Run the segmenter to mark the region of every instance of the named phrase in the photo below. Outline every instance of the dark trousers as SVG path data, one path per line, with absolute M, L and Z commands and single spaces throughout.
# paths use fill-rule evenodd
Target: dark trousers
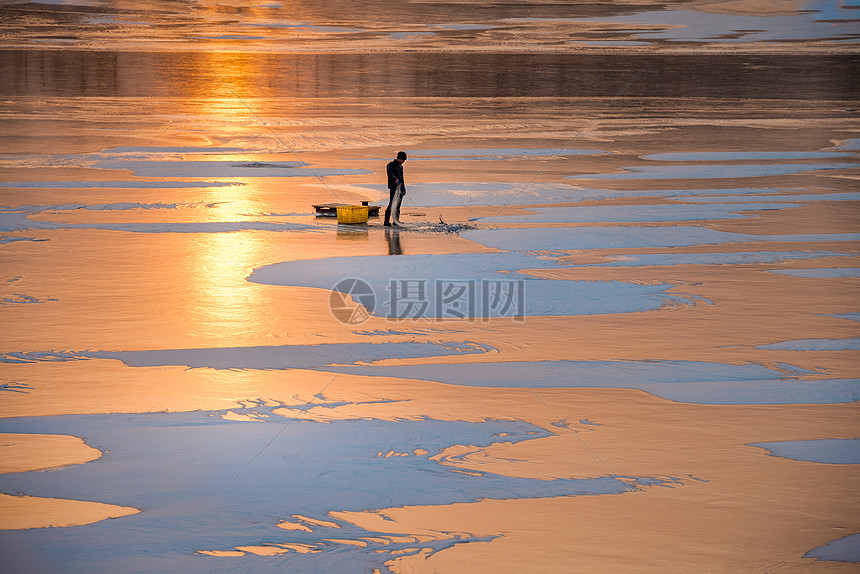
M 389 223 L 392 215 L 392 205 L 394 208 L 393 219 L 399 222 L 400 208 L 403 196 L 405 195 L 405 191 L 402 186 L 398 186 L 396 189 L 389 189 L 390 196 L 388 205 L 385 211 L 384 218 L 384 223 Z

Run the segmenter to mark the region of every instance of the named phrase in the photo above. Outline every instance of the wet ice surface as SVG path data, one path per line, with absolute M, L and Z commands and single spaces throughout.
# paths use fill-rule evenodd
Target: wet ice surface
M 143 351 L 82 351 L 13 352 L 0 355 L 0 362 L 11 363 L 49 361 L 65 361 L 91 359 L 116 359 L 132 367 L 179 365 L 195 368 L 207 367 L 217 369 L 297 369 L 336 364 L 372 363 L 384 359 L 399 359 L 482 353 L 492 351 L 490 346 L 472 343 L 401 342 L 397 343 L 360 343 L 216 348 L 174 349 Z
M 769 251 L 771 252 L 741 252 L 719 253 L 641 254 L 634 254 L 610 256 L 611 261 L 584 265 L 570 265 L 574 267 L 629 267 L 652 266 L 697 265 L 717 265 L 774 262 L 804 259 L 815 259 L 845 256 L 851 254 L 826 251 L 805 251 L 783 252 Z
M 819 380 L 802 378 L 816 373 L 784 365 L 781 371 L 758 365 L 736 365 L 689 361 L 533 361 L 522 362 L 459 364 L 436 364 L 404 367 L 396 366 L 350 366 L 338 368 L 338 372 L 370 376 L 381 376 L 434 381 L 463 386 L 525 388 L 562 388 L 566 387 L 638 389 L 669 400 L 688 403 L 722 405 L 785 404 L 818 404 L 852 402 L 860 400 L 860 379 L 842 380 Z M 326 367 L 317 370 L 334 371 Z
M 832 464 L 860 464 L 860 439 L 820 439 L 816 440 L 767 442 L 761 443 L 752 443 L 749 445 L 764 449 L 774 456 L 796 460 Z
M 807 269 L 794 269 L 770 270 L 770 272 L 789 276 L 811 278 L 830 278 L 853 277 L 860 277 L 860 269 L 854 268 L 809 268 Z
M 571 201 L 577 201 L 583 194 L 580 190 L 564 183 L 473 183 L 469 182 L 433 183 L 419 183 L 407 185 L 407 206 L 412 199 L 423 207 L 454 206 L 514 205 Z M 367 188 L 379 193 L 385 189 L 384 185 Z M 378 203 L 388 204 L 386 200 Z
M 854 163 L 835 163 L 831 164 L 774 164 L 760 165 L 748 164 L 726 165 L 719 164 L 711 165 L 670 166 L 650 166 L 646 165 L 621 167 L 624 173 L 603 174 L 599 173 L 567 176 L 571 179 L 602 180 L 675 179 L 721 179 L 763 177 L 785 175 L 822 170 L 836 170 L 856 167 L 860 164 Z
M 432 149 L 408 150 L 408 156 L 410 160 L 421 159 L 427 160 L 444 158 L 450 160 L 502 159 L 511 158 L 534 157 L 538 158 L 551 159 L 559 157 L 585 155 L 597 155 L 611 153 L 605 150 L 595 149 L 540 148 L 472 148 L 470 149 Z M 836 156 L 853 155 L 849 153 L 844 154 L 836 152 Z
M 393 358 L 426 358 L 489 353 L 497 349 L 469 342 L 457 343 L 414 343 L 365 343 L 304 346 L 169 349 L 149 351 L 76 351 L 7 352 L 0 356 L 0 363 L 60 362 L 93 359 L 115 359 L 131 367 L 176 366 L 222 369 L 310 369 L 335 373 L 432 381 L 461 386 L 510 388 L 614 388 L 638 389 L 675 402 L 722 405 L 786 404 L 821 404 L 851 402 L 860 399 L 860 379 L 819 379 L 807 378 L 820 373 L 782 364 L 778 369 L 757 365 L 738 365 L 693 361 L 573 361 L 493 362 L 399 366 L 378 366 L 366 364 Z M 761 349 L 798 350 L 858 350 L 858 338 L 846 341 L 796 341 L 755 347 Z
M 860 313 L 839 313 L 841 314 L 836 314 L 824 315 L 827 316 L 856 321 L 860 321 Z
M 0 207 L 0 232 L 10 232 L 35 230 L 96 229 L 142 233 L 222 233 L 249 230 L 260 230 L 281 232 L 292 231 L 316 231 L 316 226 L 289 222 L 251 221 L 228 221 L 149 223 L 67 223 L 56 221 L 32 219 L 29 215 L 44 213 L 58 214 L 62 218 L 62 212 L 76 210 L 103 211 L 124 211 L 136 209 L 157 210 L 178 208 L 177 204 L 161 204 L 121 203 L 123 204 L 105 204 L 85 205 L 81 204 L 37 206 Z
M 146 177 L 311 177 L 317 175 L 322 177 L 344 175 L 369 174 L 374 172 L 366 169 L 338 168 L 326 168 L 304 165 L 297 162 L 264 162 L 211 161 L 127 160 L 125 161 L 108 161 L 96 163 L 95 167 L 114 170 L 132 170 L 137 176 Z
M 854 21 L 856 17 L 853 6 L 839 0 L 809 0 L 803 3 L 803 12 L 783 15 L 728 14 L 673 10 L 638 11 L 630 15 L 583 19 L 566 19 L 570 21 L 586 21 L 597 24 L 617 24 L 622 27 L 616 31 L 630 33 L 641 40 L 650 41 L 659 39 L 674 42 L 700 42 L 729 43 L 829 38 L 838 41 L 856 39 L 858 33 Z
M 90 188 L 102 188 L 121 189 L 125 188 L 152 189 L 162 189 L 224 187 L 231 187 L 244 184 L 237 182 L 197 181 L 129 181 L 125 180 L 109 181 L 95 181 L 7 181 L 0 183 L 0 187 L 7 188 L 35 189 L 42 188 L 48 189 L 65 188 L 85 189 Z
M 722 203 L 745 202 L 758 202 L 762 201 L 773 202 L 802 202 L 825 201 L 855 201 L 860 200 L 860 193 L 822 193 L 818 194 L 767 195 L 733 196 L 724 197 L 714 196 L 672 198 L 673 200 L 694 203 Z
M 67 572 L 211 572 L 222 567 L 220 559 L 199 553 L 253 547 L 238 558 L 230 558 L 229 568 L 246 572 L 290 571 L 343 573 L 389 571 L 384 563 L 396 555 L 410 555 L 429 549 L 434 552 L 459 544 L 493 539 L 449 533 L 388 541 L 386 532 L 369 531 L 327 515 L 333 511 L 371 511 L 405 505 L 437 505 L 488 499 L 515 499 L 560 496 L 623 494 L 636 486 L 636 480 L 616 477 L 525 479 L 472 470 L 467 463 L 446 457 L 445 463 L 432 458 L 453 445 L 469 445 L 476 453 L 495 443 L 517 443 L 552 436 L 547 430 L 521 421 L 488 421 L 477 423 L 432 420 L 406 421 L 359 420 L 322 423 L 294 420 L 305 406 L 275 408 L 254 402 L 230 412 L 251 418 L 246 423 L 223 419 L 227 411 L 39 417 L 0 420 L 0 431 L 77 435 L 105 454 L 94 462 L 50 471 L 0 475 L 0 491 L 11 494 L 24 490 L 30 495 L 96 501 L 141 508 L 141 514 L 73 528 L 47 528 L 4 533 L 4 567 L 21 572 L 30 570 L 33 548 L 37 548 L 44 569 Z M 304 526 L 295 530 L 277 527 L 283 521 Z M 254 550 L 277 550 L 274 556 L 258 556 Z M 644 477 L 643 484 L 661 483 Z
M 807 351 L 843 351 L 860 350 L 860 336 L 855 338 L 837 339 L 808 339 L 785 341 L 770 344 L 758 345 L 755 348 L 766 350 Z
M 827 151 L 813 152 L 800 151 L 796 152 L 773 152 L 763 151 L 760 152 L 678 152 L 651 154 L 642 156 L 645 160 L 666 161 L 711 161 L 764 160 L 805 159 L 836 158 L 853 158 L 855 154 L 844 152 L 831 152 Z
M 569 228 L 478 229 L 462 231 L 461 236 L 488 247 L 526 251 L 547 251 L 625 248 L 659 248 L 701 245 L 715 245 L 755 241 L 803 242 L 848 241 L 860 241 L 860 233 L 773 235 L 755 235 L 721 231 L 698 226 L 670 227 L 607 227 Z
M 114 27 L 122 26 L 125 33 L 116 40 L 135 40 L 233 42 L 274 47 L 288 39 L 302 46 L 337 47 L 337 41 L 347 38 L 361 47 L 380 47 L 389 42 L 457 48 L 484 41 L 509 41 L 511 29 L 531 44 L 557 46 L 561 41 L 573 45 L 604 46 L 658 45 L 662 43 L 720 45 L 804 41 L 828 44 L 856 40 L 854 5 L 836 0 L 812 0 L 791 4 L 789 9 L 779 10 L 780 4 L 708 11 L 694 11 L 695 5 L 684 5 L 685 10 L 674 10 L 670 7 L 609 2 L 597 6 L 542 3 L 506 6 L 502 11 L 489 11 L 484 7 L 463 5 L 454 13 L 445 5 L 425 4 L 411 10 L 378 3 L 340 9 L 303 3 L 289 8 L 277 2 L 248 7 L 229 2 L 222 10 L 207 10 L 205 5 L 186 9 L 163 7 L 156 12 L 124 5 L 119 9 L 84 0 L 76 1 L 45 1 L 32 3 L 45 9 L 43 19 L 59 18 L 64 12 L 49 10 L 55 5 L 82 5 L 91 9 L 82 12 L 76 32 L 59 38 L 37 26 L 20 26 L 21 32 L 33 33 L 33 40 L 57 45 L 83 39 L 106 44 Z M 370 19 L 367 13 L 380 15 Z M 569 32 L 560 35 L 558 28 Z
M 855 200 L 856 193 L 824 194 L 775 194 L 784 190 L 776 188 L 669 189 L 663 190 L 646 189 L 614 190 L 581 187 L 563 183 L 524 182 L 517 183 L 501 182 L 453 182 L 437 183 L 420 182 L 408 184 L 407 197 L 423 207 L 496 205 L 500 206 L 574 202 L 593 199 L 667 197 L 680 201 L 712 203 L 770 202 Z M 377 194 L 385 191 L 385 185 L 355 187 L 365 189 Z M 387 200 L 377 203 L 385 204 Z
M 787 209 L 798 206 L 782 203 L 738 203 L 734 204 L 704 205 L 649 205 L 601 207 L 569 207 L 565 206 L 546 208 L 527 208 L 531 211 L 538 212 L 533 215 L 523 215 L 477 218 L 476 221 L 493 221 L 501 224 L 512 223 L 576 223 L 599 222 L 654 222 L 729 219 L 736 219 L 752 216 L 747 212 L 764 210 Z

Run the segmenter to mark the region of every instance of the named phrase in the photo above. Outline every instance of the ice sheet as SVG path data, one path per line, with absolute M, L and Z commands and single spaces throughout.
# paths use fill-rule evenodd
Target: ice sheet
M 860 464 L 860 439 L 817 439 L 817 440 L 783 441 L 755 443 L 749 445 L 767 450 L 774 456 L 786 458 L 794 460 L 833 464 Z
M 806 268 L 802 269 L 792 269 L 770 270 L 768 272 L 797 277 L 812 278 L 823 278 L 860 277 L 860 269 L 856 268 Z
M 512 499 L 625 493 L 638 481 L 613 477 L 529 479 L 509 477 L 472 469 L 459 459 L 432 459 L 450 446 L 467 445 L 477 453 L 495 443 L 518 443 L 553 436 L 542 428 L 520 421 L 457 422 L 426 419 L 415 421 L 352 420 L 323 423 L 291 420 L 306 406 L 280 407 L 283 416 L 261 402 L 230 411 L 248 421 L 225 420 L 226 410 L 185 413 L 119 414 L 0 419 L 0 432 L 74 434 L 105 453 L 96 463 L 71 466 L 52 472 L 31 472 L 0 475 L 1 492 L 105 502 L 140 508 L 140 514 L 69 529 L 49 528 L 4 532 L 4 568 L 22 572 L 32 569 L 32 548 L 39 547 L 39 563 L 46 569 L 71 573 L 111 572 L 206 573 L 226 567 L 233 571 L 266 573 L 286 568 L 292 571 L 343 573 L 389 571 L 384 564 L 394 556 L 416 554 L 426 548 L 433 552 L 459 544 L 489 540 L 469 533 L 387 539 L 391 534 L 366 530 L 327 515 L 331 511 L 369 511 L 406 505 L 438 505 L 489 499 Z M 263 546 L 285 552 L 269 557 L 236 549 Z M 241 558 L 212 558 L 199 551 L 232 551 Z M 278 528 L 280 521 L 303 525 L 300 529 Z M 644 477 L 643 483 L 659 485 L 662 481 Z
M 860 337 L 853 338 L 833 339 L 805 339 L 785 341 L 769 344 L 757 345 L 756 348 L 766 350 L 803 351 L 841 351 L 860 350 Z
M 845 152 L 815 151 L 740 151 L 736 152 L 672 152 L 643 155 L 643 159 L 658 161 L 682 161 L 695 162 L 702 161 L 773 160 L 834 158 L 853 158 L 856 154 Z
M 600 179 L 617 180 L 660 179 L 720 179 L 762 177 L 785 175 L 822 170 L 848 169 L 860 165 L 856 163 L 839 163 L 825 164 L 778 164 L 756 165 L 747 164 L 727 165 L 654 166 L 647 165 L 620 167 L 626 172 L 622 173 L 596 173 L 571 176 L 567 176 L 568 179 L 583 179 L 596 180 Z
M 461 232 L 461 236 L 485 246 L 503 249 L 523 251 L 548 251 L 598 249 L 643 248 L 660 248 L 702 245 L 711 245 L 755 241 L 790 241 L 806 242 L 829 241 L 860 241 L 860 233 L 777 235 L 757 235 L 725 232 L 698 226 L 646 227 L 630 227 L 606 226 L 605 227 L 565 228 L 485 229 L 466 230 Z
M 588 315 L 608 313 L 627 313 L 657 309 L 666 304 L 689 304 L 688 300 L 668 292 L 670 285 L 642 285 L 611 281 L 595 282 L 540 279 L 510 272 L 525 269 L 550 269 L 558 267 L 558 262 L 523 253 L 452 254 L 344 257 L 283 262 L 258 268 L 247 279 L 252 282 L 273 285 L 332 289 L 345 278 L 356 278 L 366 282 L 373 294 L 376 307 L 367 310 L 377 316 L 391 319 L 497 317 L 564 315 Z M 493 297 L 485 289 L 493 289 L 492 293 L 502 294 L 498 289 L 512 291 L 501 301 L 512 306 L 492 305 Z M 453 292 L 447 291 L 450 286 L 464 289 L 462 297 L 449 300 Z M 522 297 L 515 294 L 519 288 L 518 282 L 522 282 Z
M 672 401 L 701 404 L 724 405 L 785 404 L 818 404 L 852 402 L 860 400 L 860 379 L 803 380 L 803 369 L 791 368 L 791 374 L 758 365 L 738 365 L 690 361 L 563 361 L 546 361 L 457 364 L 440 364 L 405 366 L 362 366 L 346 367 L 338 371 L 349 374 L 393 377 L 434 381 L 455 385 L 482 387 L 547 388 L 617 388 L 638 389 Z M 332 371 L 331 367 L 316 370 Z
M 721 203 L 744 202 L 759 202 L 763 201 L 774 202 L 796 202 L 800 201 L 804 202 L 825 201 L 855 201 L 860 200 L 860 193 L 820 193 L 822 194 L 769 195 L 725 196 L 706 196 L 694 197 L 672 198 L 673 200 L 694 203 Z
M 193 368 L 234 369 L 297 369 L 336 364 L 372 363 L 385 359 L 399 359 L 483 353 L 492 351 L 492 347 L 468 342 L 448 343 L 426 342 L 383 343 L 332 343 L 328 344 L 182 349 L 168 349 L 144 351 L 79 351 L 13 352 L 0 355 L 0 362 L 15 362 L 62 361 L 92 359 L 115 359 L 133 367 L 182 365 Z
M 120 160 L 116 161 L 101 161 L 94 163 L 94 167 L 113 170 L 132 170 L 136 176 L 149 177 L 305 177 L 368 174 L 375 172 L 365 169 L 341 168 L 325 168 L 310 166 L 302 162 L 284 162 L 276 161 L 270 162 L 236 161 L 182 161 L 160 160 Z
M 197 181 L 135 181 L 123 180 L 113 181 L 94 180 L 90 181 L 10 181 L 0 182 L 0 188 L 43 189 L 85 189 L 89 188 L 146 189 L 212 188 L 241 186 L 246 184 L 239 182 Z
M 628 267 L 651 266 L 702 265 L 747 264 L 836 257 L 854 255 L 851 253 L 826 251 L 801 251 L 781 252 L 771 251 L 749 252 L 705 253 L 684 253 L 628 254 L 608 257 L 614 260 L 603 263 L 572 265 L 574 267 Z
M 492 221 L 500 224 L 519 223 L 575 223 L 598 222 L 656 222 L 746 218 L 754 215 L 746 212 L 764 210 L 774 210 L 800 207 L 800 205 L 781 203 L 732 203 L 712 205 L 648 205 L 626 206 L 563 206 L 547 208 L 535 207 L 528 210 L 538 212 L 534 214 L 484 217 L 473 219 L 477 221 Z
M 29 215 L 47 212 L 60 212 L 80 209 L 100 211 L 125 211 L 135 209 L 175 209 L 179 205 L 158 203 L 148 204 L 131 202 L 112 204 L 77 204 L 34 206 L 30 205 L 0 208 L 0 232 L 10 232 L 26 230 L 95 229 L 141 233 L 215 233 L 251 230 L 259 230 L 283 232 L 288 231 L 311 231 L 318 230 L 317 226 L 288 222 L 250 221 L 220 221 L 153 223 L 67 223 L 55 221 L 31 219 Z
M 851 562 L 855 563 L 860 562 L 860 533 L 847 536 L 830 542 L 823 546 L 814 549 L 804 554 L 803 558 L 815 558 L 819 560 L 832 561 Z

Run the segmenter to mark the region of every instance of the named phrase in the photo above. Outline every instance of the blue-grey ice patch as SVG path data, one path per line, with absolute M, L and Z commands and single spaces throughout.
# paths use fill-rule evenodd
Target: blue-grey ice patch
M 0 383 L 0 392 L 5 392 L 26 393 L 32 390 L 32 388 L 29 384 L 17 381 L 11 381 L 9 382 Z
M 569 176 L 565 179 L 600 179 L 623 180 L 650 179 L 694 179 L 737 178 L 764 177 L 785 175 L 822 170 L 846 169 L 860 166 L 858 163 L 837 163 L 823 164 L 767 164 L 763 165 L 749 164 L 725 165 L 645 166 L 632 166 L 622 167 L 625 173 L 597 174 L 589 174 Z
M 74 435 L 105 454 L 95 461 L 46 472 L 0 474 L 0 493 L 94 501 L 141 509 L 138 514 L 82 526 L 1 531 L 0 536 L 4 568 L 11 572 L 33 572 L 33 548 L 38 548 L 38 566 L 45 571 L 66 573 L 125 572 L 207 574 L 224 569 L 234 572 L 324 572 L 332 574 L 379 571 L 391 572 L 385 564 L 396 557 L 443 550 L 457 544 L 490 540 L 502 533 L 481 538 L 465 533 L 444 533 L 403 539 L 404 532 L 369 531 L 327 513 L 335 511 L 370 512 L 394 507 L 464 503 L 488 499 L 500 500 L 591 495 L 618 495 L 662 481 L 650 477 L 518 478 L 471 469 L 467 459 L 443 456 L 446 449 L 462 444 L 479 456 L 489 445 L 540 440 L 554 435 L 542 428 L 522 421 L 336 420 L 321 423 L 293 419 L 307 407 L 279 405 L 279 412 L 261 402 L 232 410 L 253 420 L 224 420 L 225 411 L 174 413 L 75 415 L 0 419 L 0 432 Z M 250 552 L 240 557 L 218 558 L 198 553 L 262 545 L 291 552 L 264 557 Z M 282 522 L 300 525 L 299 529 L 278 528 Z
M 0 297 L 0 305 L 5 304 L 23 304 L 42 303 L 50 301 L 57 301 L 57 299 L 50 297 L 37 297 L 29 295 L 15 293 L 10 296 Z
M 572 265 L 570 267 L 630 267 L 653 266 L 699 265 L 752 264 L 796 260 L 817 259 L 835 257 L 849 256 L 854 254 L 820 250 L 807 252 L 801 251 L 780 252 L 772 251 L 749 252 L 703 253 L 680 253 L 630 254 L 609 256 L 612 260 L 608 262 Z
M 44 241 L 44 239 L 40 239 L 20 237 L 12 237 L 0 236 L 0 245 L 23 241 Z
M 279 20 L 260 20 L 246 23 L 246 25 L 269 28 L 289 28 L 300 29 L 320 33 L 348 33 L 363 32 L 367 30 L 360 28 L 351 28 L 339 26 L 327 26 L 314 24 L 306 22 L 287 22 Z M 276 7 L 281 8 L 280 3 Z
M 168 204 L 161 202 L 150 203 L 132 202 L 119 202 L 121 203 L 101 204 L 62 204 L 38 205 L 0 206 L 0 213 L 14 212 L 29 213 L 29 214 L 36 213 L 80 210 L 103 211 L 121 211 L 141 209 L 142 210 L 175 209 L 179 207 L 179 204 Z
M 832 149 L 843 150 L 860 150 L 860 138 L 848 138 L 843 143 L 838 146 L 836 146 Z
M 368 309 L 373 315 L 394 319 L 440 318 L 457 319 L 562 315 L 589 315 L 609 313 L 627 313 L 658 309 L 667 304 L 689 303 L 689 299 L 667 292 L 672 286 L 667 284 L 647 285 L 608 281 L 595 282 L 537 278 L 514 272 L 526 269 L 555 269 L 560 267 L 556 261 L 524 253 L 496 253 L 432 254 L 389 256 L 363 256 L 291 261 L 268 265 L 257 269 L 248 277 L 249 281 L 265 284 L 332 290 L 346 277 L 361 279 L 370 288 L 376 304 L 374 309 Z
M 730 203 L 732 204 L 607 206 L 581 206 L 535 207 L 527 209 L 537 213 L 531 214 L 479 217 L 472 221 L 493 221 L 501 224 L 516 223 L 579 223 L 602 222 L 658 222 L 746 218 L 751 216 L 750 211 L 775 210 L 800 207 L 800 205 L 784 203 Z
M 807 278 L 832 278 L 855 277 L 860 277 L 860 269 L 856 268 L 806 268 L 804 269 L 793 269 L 769 270 L 769 272 L 784 275 Z
M 422 31 L 411 31 L 407 32 L 395 32 L 388 35 L 390 39 L 403 39 L 415 37 L 421 37 L 436 36 L 436 32 Z
M 18 213 L 0 213 L 0 231 L 10 231 L 31 230 L 90 229 L 139 233 L 222 233 L 254 230 L 279 232 L 290 231 L 320 231 L 317 227 L 310 225 L 286 222 L 281 223 L 275 222 L 246 221 L 222 222 L 215 221 L 205 222 L 134 223 L 68 223 L 29 219 L 26 214 Z
M 498 159 L 520 158 L 527 157 L 549 158 L 584 155 L 599 155 L 611 153 L 605 150 L 593 149 L 559 148 L 464 148 L 462 149 L 432 149 L 410 150 L 408 154 L 410 159 Z
M 460 333 L 465 331 L 461 329 L 454 329 L 416 328 L 414 329 L 388 329 L 358 330 L 352 332 L 358 335 L 373 336 L 410 335 L 427 336 L 442 334 Z
M 434 364 L 403 366 L 347 366 L 336 370 L 347 374 L 433 381 L 455 385 L 475 387 L 532 388 L 598 388 L 637 389 L 668 400 L 687 403 L 721 405 L 850 403 L 860 399 L 860 379 L 805 380 L 799 377 L 812 372 L 777 370 L 754 364 L 737 365 L 692 361 L 560 361 L 506 362 L 458 364 Z M 335 372 L 333 367 L 322 367 L 315 370 Z
M 720 231 L 698 226 L 642 227 L 632 226 L 603 226 L 599 227 L 575 227 L 463 230 L 460 236 L 485 246 L 501 249 L 523 251 L 551 251 L 599 249 L 642 248 L 663 248 L 702 245 L 716 245 L 733 243 L 766 241 L 781 242 L 859 241 L 860 233 L 776 235 L 754 235 Z
M 804 554 L 803 558 L 814 558 L 819 560 L 849 562 L 854 563 L 860 562 L 860 533 L 854 534 L 829 542 L 825 545 L 811 550 Z
M 784 341 L 770 344 L 756 345 L 755 348 L 763 350 L 807 351 L 839 351 L 860 350 L 860 338 L 856 337 L 852 338 L 828 339 L 804 339 Z
M 622 40 L 595 40 L 579 39 L 574 42 L 577 44 L 585 44 L 591 46 L 606 46 L 610 47 L 621 46 L 645 46 L 650 44 L 650 42 L 644 41 Z
M 796 14 L 764 16 L 745 14 L 726 14 L 684 10 L 651 10 L 609 17 L 561 18 L 510 18 L 507 22 L 560 21 L 613 25 L 614 32 L 632 34 L 639 40 L 661 40 L 671 42 L 735 43 L 804 40 L 854 41 L 858 36 L 853 6 L 840 0 L 808 0 Z
M 435 183 L 414 183 L 409 185 L 407 191 L 408 201 L 422 207 L 457 206 L 524 205 L 551 203 L 579 202 L 586 200 L 639 197 L 677 197 L 734 195 L 741 196 L 728 200 L 734 202 L 747 202 L 746 194 L 779 193 L 786 190 L 782 188 L 727 188 L 656 190 L 648 189 L 626 190 L 613 190 L 583 187 L 565 183 L 493 182 L 437 182 Z M 385 184 L 356 186 L 357 189 L 365 188 L 377 195 L 386 193 Z M 775 194 L 773 198 L 768 197 L 767 201 L 780 200 L 783 196 Z
M 92 359 L 109 359 L 118 360 L 131 367 L 182 366 L 193 368 L 236 369 L 305 369 L 313 367 L 331 365 L 371 363 L 387 359 L 399 359 L 478 354 L 494 351 L 493 347 L 471 342 L 389 342 L 385 343 L 335 343 L 331 344 L 175 349 L 136 351 L 57 351 L 13 352 L 0 354 L 0 362 L 15 363 L 68 361 Z
M 693 152 L 659 153 L 640 156 L 644 159 L 658 161 L 688 161 L 692 162 L 705 161 L 782 160 L 807 159 L 838 158 L 843 157 L 848 158 L 856 156 L 849 152 L 816 151 L 753 152 L 737 151 L 735 152 Z
M 407 188 L 407 202 L 423 207 L 460 206 L 517 205 L 579 201 L 583 194 L 582 190 L 571 185 L 562 183 L 538 183 L 534 184 L 520 183 L 454 182 L 450 183 L 421 183 L 409 184 Z M 377 195 L 386 191 L 384 184 L 362 186 Z M 386 200 L 377 203 L 385 204 Z
M 146 189 L 209 188 L 241 186 L 247 184 L 240 182 L 200 181 L 99 181 L 37 181 L 15 182 L 0 182 L 0 188 L 28 188 L 49 189 L 58 188 L 67 189 L 112 188 L 121 189 L 125 188 Z
M 834 464 L 860 464 L 860 439 L 826 439 L 791 441 L 782 441 L 755 443 L 749 445 L 767 450 L 774 456 L 800 461 Z
M 745 201 L 746 196 L 753 194 L 772 194 L 776 195 L 785 191 L 798 191 L 793 189 L 781 188 L 741 188 L 737 187 L 700 189 L 668 189 L 664 190 L 646 189 L 624 190 L 613 190 L 581 187 L 576 186 L 569 193 L 569 201 L 580 201 L 592 199 L 604 199 L 638 197 L 658 197 L 662 198 L 677 197 L 712 196 L 740 196 L 736 199 L 732 197 L 726 200 L 736 202 Z
M 7 207 L 0 208 L 0 231 L 6 232 L 37 229 L 44 230 L 73 229 L 93 229 L 142 233 L 211 233 L 253 230 L 276 231 L 319 231 L 317 227 L 311 225 L 285 222 L 242 221 L 224 222 L 215 221 L 197 222 L 141 223 L 67 223 L 55 221 L 30 219 L 30 215 L 37 213 L 66 211 L 80 209 L 124 211 L 134 209 L 176 209 L 176 204 L 115 203 L 91 205 L 77 204 Z
M 203 39 L 226 40 L 264 40 L 267 38 L 264 36 L 254 36 L 246 35 L 224 34 L 226 35 L 204 36 L 193 36 L 189 39 Z
M 436 29 L 447 30 L 466 31 L 481 30 L 485 30 L 497 28 L 498 26 L 484 24 L 466 23 L 449 23 L 445 24 L 432 25 Z
M 93 167 L 104 169 L 131 170 L 137 176 L 154 177 L 304 177 L 349 175 L 374 173 L 368 169 L 324 168 L 313 167 L 306 163 L 278 161 L 265 162 L 245 161 L 187 161 L 165 160 L 118 160 L 94 162 Z
M 802 194 L 790 195 L 786 194 L 778 195 L 758 195 L 736 196 L 710 196 L 688 197 L 673 197 L 672 200 L 693 203 L 720 203 L 743 202 L 758 202 L 762 201 L 775 202 L 795 202 L 834 201 L 855 201 L 860 200 L 860 193 L 856 192 L 847 192 L 844 193 Z
M 860 313 L 840 313 L 838 314 L 822 314 L 822 316 L 845 319 L 855 321 L 860 321 Z
M 180 154 L 184 155 L 189 154 L 215 155 L 228 154 L 248 153 L 248 149 L 235 147 L 202 146 L 121 146 L 102 150 L 96 154 L 90 154 L 86 157 L 110 156 L 121 154 L 127 155 L 144 154 L 150 156 L 154 154 L 162 155 L 166 156 Z

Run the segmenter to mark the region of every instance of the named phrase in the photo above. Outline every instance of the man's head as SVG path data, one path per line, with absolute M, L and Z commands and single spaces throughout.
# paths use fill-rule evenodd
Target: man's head
M 404 151 L 399 151 L 396 156 L 396 160 L 401 164 L 407 159 L 407 155 Z

